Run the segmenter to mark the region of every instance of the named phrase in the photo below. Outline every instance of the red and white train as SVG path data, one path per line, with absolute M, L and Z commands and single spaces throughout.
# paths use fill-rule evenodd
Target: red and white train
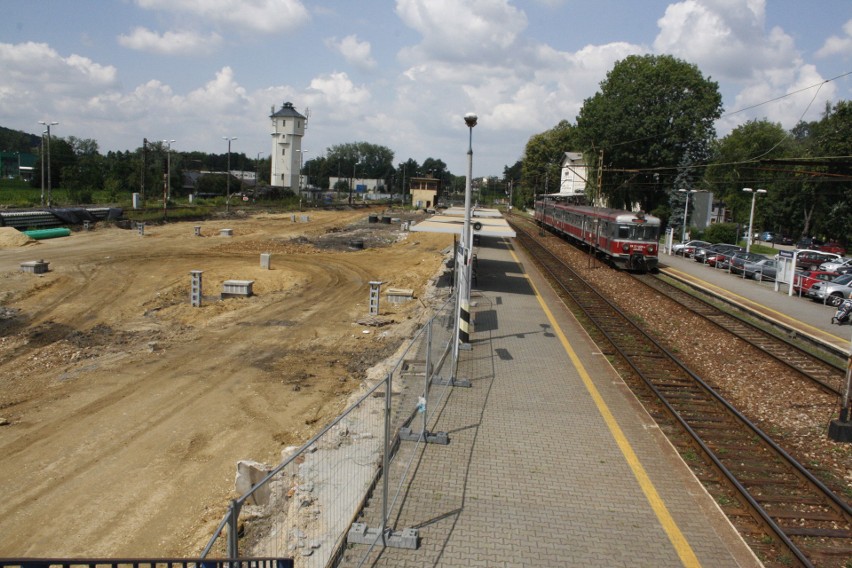
M 546 227 L 558 234 L 564 235 L 574 242 L 581 243 L 594 249 L 597 255 L 617 268 L 640 272 L 657 272 L 658 262 L 660 218 L 640 212 L 633 212 L 615 209 L 568 204 L 549 198 L 535 201 L 535 218 L 538 224 Z

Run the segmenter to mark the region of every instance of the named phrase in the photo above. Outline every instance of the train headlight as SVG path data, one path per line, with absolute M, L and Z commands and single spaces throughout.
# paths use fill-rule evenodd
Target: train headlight
M 630 248 L 630 247 L 629 243 L 623 243 L 622 245 L 622 249 L 624 253 L 625 253 L 629 252 Z
M 656 251 L 656 249 L 655 245 L 649 245 L 647 249 L 647 252 L 650 254 L 654 254 Z

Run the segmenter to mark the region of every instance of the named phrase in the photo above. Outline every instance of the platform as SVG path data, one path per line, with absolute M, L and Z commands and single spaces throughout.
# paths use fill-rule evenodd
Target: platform
M 387 548 L 373 555 L 365 565 L 462 567 L 527 566 L 545 567 L 682 566 L 757 566 L 761 565 L 603 356 L 526 259 L 506 238 L 482 238 L 478 250 L 478 284 L 471 296 L 474 325 L 470 351 L 461 351 L 459 376 L 471 379 L 472 388 L 454 388 L 429 430 L 449 432 L 449 445 L 427 444 L 403 498 L 391 515 L 396 526 L 418 528 L 420 540 L 418 549 Z M 368 507 L 363 517 L 369 522 L 381 513 Z M 355 559 L 342 565 L 357 565 Z
M 788 284 L 779 285 L 778 292 L 773 282 L 759 282 L 696 262 L 694 260 L 677 256 L 660 255 L 661 271 L 690 282 L 694 286 L 724 297 L 731 302 L 750 310 L 754 310 L 783 325 L 797 329 L 798 333 L 848 353 L 852 334 L 852 326 L 848 325 L 840 326 L 830 323 L 836 308 L 812 301 L 808 297 L 788 296 Z

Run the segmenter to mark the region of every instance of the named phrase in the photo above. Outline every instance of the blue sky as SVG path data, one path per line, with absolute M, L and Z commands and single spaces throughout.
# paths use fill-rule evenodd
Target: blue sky
M 101 151 L 136 149 L 143 139 L 174 139 L 173 149 L 225 153 L 224 136 L 237 137 L 231 149 L 253 157 L 270 152 L 269 113 L 287 101 L 311 117 L 303 145 L 309 160 L 335 144 L 363 141 L 386 146 L 395 151 L 395 162 L 432 157 L 444 160 L 454 174 L 464 175 L 468 137 L 462 116 L 473 111 L 481 117 L 474 131 L 474 176 L 497 175 L 522 157 L 526 140 L 565 119 L 573 123 L 584 99 L 593 96 L 615 62 L 631 54 L 670 54 L 692 63 L 721 86 L 726 114 L 716 125 L 720 136 L 750 119 L 769 119 L 790 129 L 799 119 L 817 120 L 828 102 L 852 99 L 852 2 L 848 0 L 582 0 L 73 0 L 3 0 L 0 22 L 0 126 L 39 134 L 39 120 L 57 121 L 53 134 L 98 140 Z

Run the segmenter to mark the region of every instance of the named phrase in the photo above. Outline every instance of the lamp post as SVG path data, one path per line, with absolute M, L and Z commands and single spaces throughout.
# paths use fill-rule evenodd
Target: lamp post
M 256 164 L 256 175 L 255 186 L 256 190 L 258 188 L 260 183 L 259 176 L 259 168 L 261 157 L 263 154 L 263 152 L 259 152 L 257 153 Z
M 299 194 L 301 199 L 303 186 L 302 185 L 302 174 L 304 159 L 304 154 L 309 152 L 308 150 L 304 150 L 300 149 L 296 151 L 300 154 L 300 166 L 298 174 L 299 174 Z
M 458 302 L 459 310 L 457 321 L 458 336 L 457 346 L 460 341 L 469 346 L 469 332 L 467 323 L 470 319 L 469 311 L 471 276 L 472 237 L 471 230 L 471 205 L 473 152 L 472 147 L 472 129 L 476 126 L 478 118 L 475 113 L 468 113 L 464 115 L 465 123 L 469 129 L 469 146 L 467 154 L 468 159 L 465 186 L 465 208 L 460 255 L 458 255 L 456 264 L 460 267 L 459 274 L 459 285 Z
M 51 126 L 60 124 L 57 122 L 39 121 L 39 124 L 46 126 L 47 130 L 47 206 L 51 208 L 52 198 L 51 170 L 50 157 L 50 136 L 51 138 L 50 130 Z M 42 205 L 44 202 L 44 195 L 42 195 Z
M 45 137 L 48 131 L 43 131 L 41 137 L 41 168 L 40 166 L 41 174 L 41 201 L 40 201 L 42 208 L 45 204 L 45 149 Z
M 231 142 L 238 139 L 235 137 L 221 137 L 228 142 L 227 164 L 226 179 L 226 213 L 229 213 L 230 199 L 230 164 Z
M 170 165 L 170 160 L 171 144 L 175 142 L 175 140 L 162 140 L 161 142 L 166 145 L 167 149 L 167 159 L 166 182 L 165 186 L 166 194 L 166 200 L 170 199 L 170 172 L 171 174 Z
M 686 242 L 686 230 L 687 222 L 689 207 L 689 203 L 690 195 L 698 192 L 700 190 L 690 189 L 692 190 L 682 189 L 677 190 L 686 194 L 686 201 L 684 210 L 684 214 L 682 231 L 682 235 L 681 242 Z
M 743 188 L 742 192 L 746 192 L 752 194 L 752 200 L 749 221 L 749 226 L 748 230 L 746 252 L 750 252 L 750 248 L 752 243 L 753 231 L 753 219 L 754 215 L 756 198 L 758 194 L 764 194 L 768 192 L 764 189 L 760 189 L 754 190 L 751 188 Z

